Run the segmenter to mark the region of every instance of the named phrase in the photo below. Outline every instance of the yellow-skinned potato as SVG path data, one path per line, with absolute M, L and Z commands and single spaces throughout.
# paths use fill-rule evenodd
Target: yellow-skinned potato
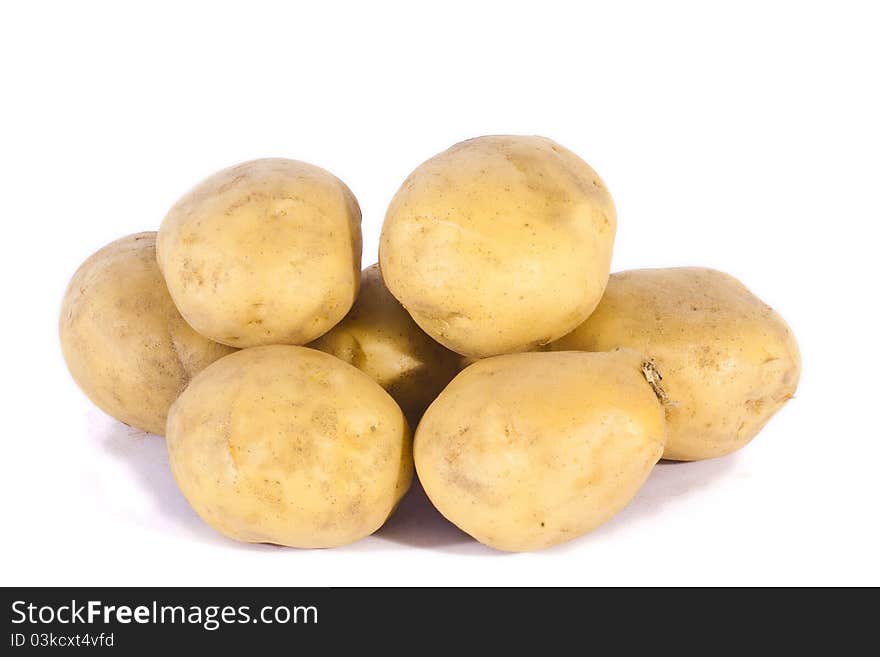
M 169 415 L 167 441 L 171 469 L 185 497 L 205 521 L 224 535 L 243 542 L 262 542 L 305 548 L 330 547 L 351 543 L 376 531 L 384 522 L 408 488 L 412 477 L 411 437 L 401 409 L 381 387 L 361 371 L 321 351 L 295 346 L 269 346 L 242 350 L 214 363 L 197 376 L 174 404 Z
M 156 262 L 155 250 L 156 232 L 146 232 L 125 237 L 106 246 L 87 259 L 74 274 L 63 300 L 59 324 L 60 340 L 66 363 L 77 384 L 98 407 L 122 422 L 155 434 L 164 435 L 166 418 L 170 406 L 194 375 L 212 362 L 234 350 L 230 347 L 213 342 L 195 332 L 182 318 L 172 302 Z
M 664 410 L 642 371 L 646 360 L 635 352 L 623 350 L 609 353 L 562 352 L 513 354 L 479 360 L 458 375 L 427 410 L 416 432 L 414 452 L 418 476 L 430 500 L 446 518 L 484 544 L 506 551 L 536 550 L 576 538 L 609 519 L 630 501 L 662 454 L 665 438 Z
M 565 335 L 588 317 L 600 299 L 607 281 L 616 226 L 616 213 L 610 194 L 594 170 L 570 151 L 544 137 L 488 136 L 462 142 L 422 164 L 407 178 L 387 209 L 380 242 L 380 265 L 386 285 L 417 322 L 435 340 L 464 356 L 479 357 L 529 350 Z
M 800 376 L 800 355 L 794 336 L 782 318 L 732 276 L 705 268 L 670 268 L 627 271 L 613 274 L 601 303 L 587 321 L 570 334 L 551 345 L 552 349 L 602 351 L 622 347 L 637 349 L 653 359 L 662 377 L 662 387 L 668 399 L 666 405 L 669 436 L 664 458 L 674 460 L 697 460 L 725 455 L 746 445 L 794 393 Z
M 321 168 L 302 162 L 277 158 L 250 161 L 215 173 L 192 189 L 172 207 L 159 229 L 158 260 L 172 297 L 186 320 L 199 332 L 219 342 L 237 347 L 273 344 L 305 344 L 327 331 L 346 315 L 357 294 L 361 253 L 361 213 L 355 198 L 342 181 Z
M 348 315 L 332 329 L 309 346 L 335 356 L 360 369 L 382 386 L 400 405 L 412 426 L 416 425 L 424 410 L 459 371 L 459 355 L 450 351 L 426 335 L 386 288 L 377 265 L 372 265 L 362 272 L 359 295 Z

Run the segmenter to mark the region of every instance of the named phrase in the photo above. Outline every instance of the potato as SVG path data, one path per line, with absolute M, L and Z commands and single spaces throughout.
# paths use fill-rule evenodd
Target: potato
M 460 369 L 459 356 L 440 345 L 424 333 L 387 289 L 382 279 L 378 265 L 374 264 L 362 272 L 359 295 L 348 315 L 330 331 L 309 345 L 343 360 L 366 373 L 386 390 L 402 408 L 412 426 L 416 425 L 423 412 Z
M 643 373 L 644 358 L 633 351 L 604 353 L 565 352 L 512 354 L 479 360 L 457 376 L 426 411 L 415 438 L 415 463 L 420 481 L 433 504 L 448 519 L 481 542 L 504 551 L 523 551 L 540 549 L 578 537 L 609 519 L 630 501 L 662 454 L 665 438 L 664 411 Z
M 170 406 L 194 375 L 212 362 L 235 350 L 211 341 L 195 332 L 182 318 L 173 304 L 156 263 L 155 250 L 156 232 L 145 232 L 125 237 L 106 246 L 87 259 L 74 274 L 63 300 L 59 324 L 61 346 L 68 367 L 76 383 L 99 408 L 124 423 L 155 434 L 164 435 L 166 418 Z
M 529 350 L 565 335 L 586 319 L 598 303 L 607 281 L 617 218 L 611 197 L 595 171 L 570 151 L 543 137 L 489 136 L 462 142 L 422 164 L 406 179 L 387 210 L 380 241 L 380 265 L 386 285 L 426 333 L 445 346 L 465 356 L 480 357 Z
M 185 497 L 204 520 L 227 537 L 246 542 L 262 542 L 306 548 L 344 545 L 375 532 L 384 522 L 408 488 L 412 477 L 411 437 L 403 414 L 391 397 L 367 375 L 340 360 L 311 348 L 281 345 L 246 349 L 219 360 L 196 377 L 176 402 L 169 413 L 167 443 L 172 471 Z
M 601 351 L 624 347 L 640 350 L 655 361 L 665 391 L 669 438 L 663 458 L 674 460 L 696 460 L 726 455 L 746 445 L 794 393 L 800 376 L 800 357 L 795 338 L 782 318 L 730 275 L 709 269 L 695 268 L 633 270 L 613 274 L 600 304 L 590 318 L 570 334 L 552 344 L 551 349 Z
M 186 320 L 199 332 L 219 342 L 237 347 L 271 344 L 305 344 L 327 331 L 347 314 L 357 294 L 361 253 L 360 210 L 354 196 L 341 181 L 323 169 L 306 163 L 282 159 L 260 159 L 228 168 L 207 178 L 178 201 L 163 220 L 158 237 L 158 260 L 172 297 Z

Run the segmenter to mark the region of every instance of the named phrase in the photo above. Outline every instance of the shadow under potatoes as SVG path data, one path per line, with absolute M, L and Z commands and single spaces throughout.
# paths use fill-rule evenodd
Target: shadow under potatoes
M 97 411 L 89 416 L 89 431 L 97 440 L 103 450 L 127 467 L 135 484 L 152 498 L 162 518 L 154 529 L 163 532 L 162 524 L 171 524 L 199 541 L 234 548 L 274 551 L 284 549 L 276 545 L 237 543 L 219 534 L 201 520 L 180 492 L 170 470 L 164 438 L 132 428 Z M 578 545 L 583 541 L 600 540 L 623 524 L 633 524 L 654 515 L 661 509 L 709 485 L 712 481 L 725 475 L 735 465 L 737 454 L 696 462 L 662 461 L 656 465 L 646 483 L 627 507 L 606 523 L 587 535 L 550 549 L 553 552 Z M 379 540 L 418 548 L 470 555 L 504 555 L 511 554 L 487 548 L 448 521 L 431 503 L 415 476 L 413 484 L 398 508 L 370 540 Z
M 489 550 L 446 519 L 431 503 L 417 477 L 414 475 L 412 486 L 398 507 L 385 524 L 374 536 L 381 539 L 413 547 L 458 551 L 455 547 L 464 547 L 468 552 L 472 546 L 475 553 Z

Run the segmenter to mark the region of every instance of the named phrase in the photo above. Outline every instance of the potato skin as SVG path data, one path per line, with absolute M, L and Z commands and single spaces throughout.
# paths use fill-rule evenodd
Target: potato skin
M 350 543 L 374 532 L 384 523 L 412 482 L 411 435 L 400 408 L 382 388 L 359 370 L 325 353 L 304 347 L 268 346 L 243 350 L 218 361 L 195 378 L 174 405 L 169 413 L 167 443 L 172 471 L 185 497 L 204 520 L 224 535 L 243 542 L 263 542 L 305 548 L 330 547 Z
M 156 232 L 144 232 L 125 237 L 109 244 L 88 258 L 78 269 L 70 282 L 63 299 L 59 323 L 59 333 L 64 358 L 75 381 L 93 403 L 110 415 L 127 424 L 158 435 L 164 435 L 168 409 L 193 376 L 215 360 L 234 351 L 230 347 L 213 342 L 195 332 L 182 318 L 172 302 L 156 262 L 155 252 Z
M 801 363 L 798 347 L 792 332 L 781 317 L 732 276 L 706 268 L 636 269 L 612 274 L 604 298 L 590 318 L 570 334 L 552 344 L 551 349 L 600 351 L 623 347 L 639 350 L 654 360 L 663 376 L 662 385 L 671 402 L 666 406 L 669 434 L 664 459 L 689 461 L 726 455 L 746 445 L 794 393 L 800 377 Z
M 430 406 L 416 432 L 414 452 L 418 476 L 430 500 L 445 517 L 484 544 L 506 551 L 536 550 L 576 538 L 608 520 L 631 500 L 661 456 L 666 436 L 663 409 L 641 371 L 644 358 L 633 351 L 623 350 L 609 353 L 562 352 L 513 354 L 480 360 L 460 373 Z
M 464 356 L 481 357 L 533 349 L 571 331 L 589 315 L 599 301 L 607 281 L 616 226 L 616 213 L 611 196 L 595 171 L 573 153 L 546 138 L 531 136 L 488 136 L 461 142 L 419 166 L 405 181 L 388 208 L 380 240 L 380 264 L 387 287 L 426 332 L 437 341 Z
M 171 208 L 159 229 L 158 260 L 170 292 L 182 315 L 197 331 L 221 343 L 239 347 L 273 344 L 306 344 L 331 328 L 349 311 L 358 291 L 361 251 L 361 213 L 353 194 L 341 181 L 323 169 L 304 162 L 275 158 L 250 161 L 218 172 L 197 185 Z
M 388 290 L 382 279 L 377 263 L 362 271 L 359 295 L 348 315 L 330 331 L 308 346 L 323 351 L 339 358 L 363 371 L 384 388 L 402 408 L 411 426 L 416 426 L 423 412 L 460 369 L 459 362 L 460 356 L 444 347 L 425 334 Z

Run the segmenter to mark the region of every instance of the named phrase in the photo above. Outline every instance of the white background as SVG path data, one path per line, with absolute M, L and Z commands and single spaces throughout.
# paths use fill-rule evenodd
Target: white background
M 0 583 L 125 585 L 594 584 L 880 584 L 878 526 L 878 244 L 880 212 L 880 23 L 871 3 L 666 3 L 446 2 L 150 3 L 6 2 L 0 10 L 0 220 L 3 228 L 2 279 L 2 530 Z M 105 243 L 133 232 L 156 228 L 172 202 L 198 180 L 224 166 L 259 156 L 286 156 L 325 166 L 349 184 L 364 209 L 364 266 L 374 261 L 382 215 L 396 188 L 417 164 L 459 140 L 487 133 L 543 134 L 574 150 L 599 171 L 616 199 L 620 222 L 613 269 L 675 265 L 710 265 L 738 276 L 789 321 L 800 341 L 805 367 L 799 393 L 746 449 L 728 458 L 693 464 L 661 464 L 631 506 L 604 527 L 572 543 L 536 554 L 506 555 L 482 547 L 449 525 L 416 493 L 377 535 L 342 549 L 314 551 L 240 545 L 218 536 L 189 509 L 169 474 L 162 439 L 127 428 L 91 406 L 66 373 L 56 335 L 57 312 L 66 283 L 80 262 Z

